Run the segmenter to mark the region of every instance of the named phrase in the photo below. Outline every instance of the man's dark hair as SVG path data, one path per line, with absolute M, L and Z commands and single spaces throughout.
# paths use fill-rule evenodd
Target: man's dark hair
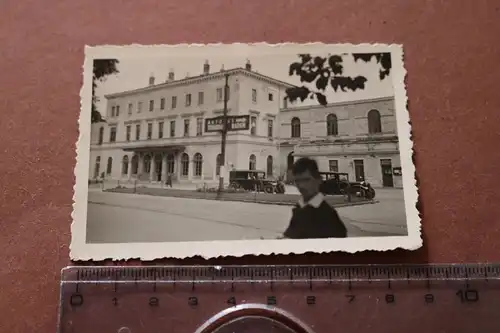
M 314 159 L 310 159 L 310 158 L 305 157 L 297 160 L 293 165 L 292 170 L 292 174 L 294 175 L 301 174 L 307 171 L 309 171 L 314 178 L 320 178 L 319 168 L 317 163 Z

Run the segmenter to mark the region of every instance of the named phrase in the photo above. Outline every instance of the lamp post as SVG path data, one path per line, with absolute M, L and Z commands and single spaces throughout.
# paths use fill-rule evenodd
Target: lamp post
M 225 163 L 226 146 L 227 136 L 227 115 L 228 111 L 227 107 L 228 101 L 228 93 L 229 87 L 228 82 L 229 74 L 225 74 L 224 97 L 223 120 L 221 136 L 221 154 L 220 163 L 223 172 L 220 172 L 219 181 L 219 186 L 218 190 L 219 192 L 223 191 L 224 187 L 224 183 Z

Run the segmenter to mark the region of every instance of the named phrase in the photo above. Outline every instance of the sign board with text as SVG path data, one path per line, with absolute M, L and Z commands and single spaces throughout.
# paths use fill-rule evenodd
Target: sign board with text
M 247 115 L 243 115 L 241 116 L 227 116 L 227 121 L 228 131 L 248 130 L 250 126 L 249 127 L 250 117 Z M 224 119 L 223 115 L 218 117 L 205 119 L 205 132 L 219 132 L 223 130 L 223 123 Z

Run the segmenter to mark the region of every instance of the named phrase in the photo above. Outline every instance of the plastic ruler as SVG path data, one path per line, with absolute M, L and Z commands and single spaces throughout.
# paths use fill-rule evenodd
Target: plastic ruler
M 469 265 L 379 265 L 357 266 L 130 266 L 67 267 L 62 272 L 59 321 L 59 333 L 89 333 L 99 332 L 140 333 L 144 332 L 201 333 L 215 332 L 220 333 L 271 333 L 392 332 L 454 332 L 500 332 L 500 265 L 479 264 Z

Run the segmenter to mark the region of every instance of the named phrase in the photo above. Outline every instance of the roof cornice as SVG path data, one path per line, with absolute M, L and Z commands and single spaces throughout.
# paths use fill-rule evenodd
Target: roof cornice
M 127 96 L 148 92 L 188 85 L 201 82 L 224 78 L 226 74 L 232 75 L 233 74 L 239 74 L 272 84 L 278 85 L 287 88 L 295 87 L 295 85 L 252 71 L 242 68 L 233 68 L 235 69 L 225 70 L 213 73 L 199 75 L 194 77 L 188 77 L 183 79 L 166 82 L 154 85 L 126 91 L 115 93 L 107 94 L 103 97 L 110 99 Z

